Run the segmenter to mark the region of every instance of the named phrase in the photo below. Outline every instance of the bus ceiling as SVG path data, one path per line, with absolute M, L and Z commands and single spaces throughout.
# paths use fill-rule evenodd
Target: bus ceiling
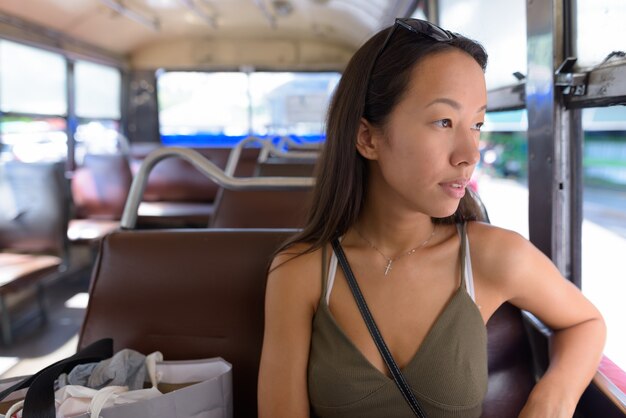
M 87 0 L 79 2 L 58 0 L 23 0 L 0 2 L 0 38 L 25 40 L 33 45 L 93 59 L 110 64 L 138 69 L 170 68 L 175 66 L 179 69 L 222 67 L 249 65 L 259 67 L 309 68 L 313 63 L 323 69 L 337 69 L 342 67 L 360 44 L 379 29 L 392 23 L 395 17 L 413 15 L 416 11 L 424 13 L 429 2 L 413 0 L 380 0 L 372 1 L 338 0 Z

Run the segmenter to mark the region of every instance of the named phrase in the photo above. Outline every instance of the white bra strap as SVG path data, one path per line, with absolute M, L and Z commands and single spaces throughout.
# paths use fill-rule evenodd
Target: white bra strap
M 327 278 L 326 291 L 325 297 L 326 305 L 329 305 L 330 296 L 333 286 L 336 274 L 337 268 L 338 260 L 333 250 L 332 252 Z
M 467 291 L 473 301 L 476 302 L 475 294 L 474 283 L 470 253 L 469 241 L 466 228 L 466 223 L 462 227 L 465 233 L 461 235 L 465 238 L 463 244 L 465 247 L 464 255 L 465 253 L 465 259 L 463 264 L 465 283 Z

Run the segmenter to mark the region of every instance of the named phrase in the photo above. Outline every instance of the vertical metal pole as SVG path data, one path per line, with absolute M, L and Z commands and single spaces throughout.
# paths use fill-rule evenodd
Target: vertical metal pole
M 43 324 L 47 323 L 48 319 L 48 313 L 46 308 L 45 291 L 44 284 L 39 282 L 36 288 L 36 296 L 40 311 L 40 315 L 41 323 Z
M 2 341 L 5 347 L 10 345 L 12 342 L 12 328 L 8 308 L 4 295 L 0 295 L 0 321 L 2 329 Z
M 529 174 L 529 226 L 530 240 L 553 261 L 565 277 L 579 283 L 579 243 L 574 238 L 579 238 L 580 225 L 580 173 L 576 158 L 581 141 L 580 116 L 579 111 L 569 111 L 564 107 L 560 91 L 555 89 L 554 72 L 570 48 L 571 37 L 566 39 L 565 34 L 568 0 L 527 0 L 528 72 L 526 84 L 526 102 L 528 114 Z
M 67 80 L 66 90 L 67 98 L 67 117 L 66 122 L 67 144 L 67 155 L 66 172 L 72 172 L 76 168 L 75 157 L 75 136 L 77 125 L 77 121 L 75 105 L 75 84 L 74 61 L 70 60 L 67 60 L 66 68 Z
M 427 0 L 427 5 L 426 3 L 427 9 L 427 19 L 431 22 L 437 24 L 439 24 L 439 10 L 438 5 L 439 1 L 437 0 Z
M 528 72 L 526 80 L 526 103 L 528 115 L 528 143 L 529 223 L 529 238 L 547 257 L 552 257 L 553 219 L 553 210 L 554 170 L 553 165 L 555 150 L 555 102 L 553 77 L 555 52 L 553 3 L 560 0 L 527 0 L 527 46 Z
M 1 156 L 2 158 L 3 144 L 3 124 L 4 118 L 3 120 L 2 104 L 2 100 L 1 102 L 2 96 L 2 92 L 0 89 L 0 158 Z M 0 62 L 2 62 L 2 56 L 1 47 L 0 50 Z M 0 38 L 0 45 L 3 41 L 2 38 L 1 40 Z M 1 162 L 1 158 L 0 159 Z
M 161 143 L 160 136 L 159 115 L 157 95 L 157 75 L 155 71 L 143 70 L 138 71 L 131 71 L 128 76 L 129 78 L 128 88 L 126 120 L 125 129 L 130 143 L 139 142 L 152 142 Z
M 130 76 L 127 70 L 120 70 L 121 79 L 121 83 L 120 88 L 121 88 L 120 97 L 120 111 L 121 115 L 120 120 L 119 130 L 121 134 L 128 138 L 128 121 L 130 89 Z
M 570 244 L 569 248 L 570 252 L 570 269 L 568 278 L 580 289 L 582 286 L 582 233 L 583 209 L 583 149 L 584 133 L 582 127 L 582 109 L 568 110 L 570 116 L 569 121 L 570 165 L 570 180 L 571 184 L 570 197 Z
M 565 109 L 563 98 L 559 97 L 560 111 L 564 115 L 560 129 L 561 135 L 560 140 L 563 150 L 562 157 L 565 163 L 561 165 L 561 172 L 567 180 L 563 198 L 567 198 L 564 202 L 562 230 L 567 231 L 555 245 L 560 245 L 561 255 L 566 267 L 560 271 L 578 287 L 581 288 L 582 265 L 581 267 L 582 249 L 583 189 L 583 149 L 584 133 L 582 127 L 582 109 Z M 562 23 L 562 39 L 563 57 L 576 56 L 575 45 L 577 35 L 576 20 L 576 0 L 562 0 L 560 16 L 557 12 L 557 17 Z M 554 64 L 559 65 L 559 61 Z

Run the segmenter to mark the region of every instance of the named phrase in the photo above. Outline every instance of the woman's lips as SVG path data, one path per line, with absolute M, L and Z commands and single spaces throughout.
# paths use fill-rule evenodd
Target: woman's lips
M 453 198 L 457 199 L 461 199 L 465 194 L 465 189 L 467 184 L 467 180 L 455 180 L 453 181 L 440 183 L 440 185 L 446 194 Z

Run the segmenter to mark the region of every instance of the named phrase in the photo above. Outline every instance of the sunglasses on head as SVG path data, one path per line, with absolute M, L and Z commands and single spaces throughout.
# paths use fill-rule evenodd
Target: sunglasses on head
M 427 37 L 438 42 L 448 42 L 458 37 L 451 32 L 440 27 L 428 21 L 412 18 L 397 18 L 393 27 L 387 36 L 376 56 L 373 61 L 368 76 L 368 86 L 370 80 L 372 71 L 378 60 L 387 47 L 393 35 L 398 28 L 403 28 L 416 34 Z

